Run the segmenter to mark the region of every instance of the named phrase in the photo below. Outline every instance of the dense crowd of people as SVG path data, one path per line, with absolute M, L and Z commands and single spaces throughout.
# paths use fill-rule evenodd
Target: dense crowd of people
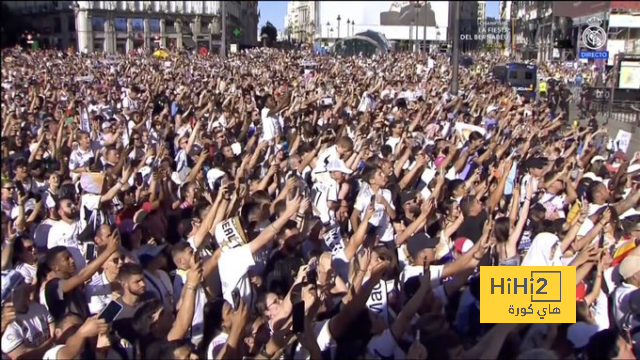
M 639 356 L 640 294 L 640 154 L 625 154 L 594 119 L 575 127 L 564 89 L 583 68 L 568 69 L 558 64 L 538 64 L 540 72 L 559 83 L 537 101 L 492 78 L 490 68 L 499 59 L 492 54 L 475 54 L 473 65 L 460 68 L 460 91 L 452 94 L 449 58 L 443 54 L 391 53 L 370 58 L 317 56 L 305 51 L 248 50 L 220 61 L 216 56 L 172 53 L 164 60 L 144 55 L 112 56 L 9 49 L 2 52 L 2 359 L 372 359 L 632 359 Z M 576 266 L 576 324 L 480 324 L 480 266 L 522 266 Z

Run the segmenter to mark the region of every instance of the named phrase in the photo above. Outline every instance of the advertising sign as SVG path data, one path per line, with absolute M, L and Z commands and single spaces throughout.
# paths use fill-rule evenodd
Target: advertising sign
M 344 2 L 318 2 L 320 17 L 320 22 L 316 26 L 316 34 L 322 38 L 345 38 L 369 30 L 383 33 L 388 40 L 395 40 L 424 39 L 424 26 L 426 26 L 426 40 L 441 41 L 447 41 L 447 29 L 449 25 L 449 1 L 380 1 L 374 2 L 346 1 Z
M 498 267 L 490 266 L 482 266 L 480 270 L 480 293 L 483 300 L 480 304 L 480 323 L 576 323 L 576 299 L 575 295 L 576 271 L 575 266 L 522 266 L 514 267 L 507 273 Z
M 605 11 L 609 9 L 610 1 L 553 1 L 553 16 L 569 17 L 573 18 L 577 17 L 593 15 Z
M 640 61 L 634 60 L 624 60 L 620 62 L 619 89 L 640 89 Z

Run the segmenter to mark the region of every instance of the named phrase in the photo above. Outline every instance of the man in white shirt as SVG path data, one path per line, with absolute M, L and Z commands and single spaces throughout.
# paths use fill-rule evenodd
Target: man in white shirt
M 182 298 L 182 291 L 187 279 L 187 273 L 194 265 L 194 250 L 188 242 L 182 242 L 173 246 L 172 251 L 173 260 L 177 268 L 173 286 L 174 302 L 177 305 L 176 310 L 180 309 Z M 207 298 L 201 283 L 196 289 L 194 313 L 190 334 L 191 341 L 197 346 L 202 339 L 204 320 L 203 318 L 204 308 Z
M 326 149 L 319 154 L 315 163 L 315 166 L 312 173 L 313 180 L 317 179 L 317 175 L 326 172 L 326 168 L 329 163 L 335 160 L 347 161 L 352 155 L 354 148 L 353 140 L 347 136 L 337 139 L 336 144 Z
M 335 219 L 336 213 L 341 207 L 346 206 L 345 200 L 338 197 L 342 186 L 346 179 L 346 175 L 354 173 L 340 160 L 336 159 L 329 163 L 326 167 L 329 177 L 322 180 L 317 181 L 312 190 L 312 197 L 314 212 L 320 216 L 321 221 L 325 224 Z
M 616 323 L 622 328 L 624 327 L 626 321 L 626 317 L 630 312 L 630 296 L 632 292 L 640 288 L 640 252 L 633 250 L 634 253 L 627 256 L 620 264 L 618 269 L 623 281 L 614 291 L 613 296 L 613 311 Z
M 271 245 L 277 234 L 283 229 L 285 225 L 299 210 L 302 197 L 298 195 L 296 198 L 286 200 L 286 210 L 278 219 L 267 226 L 259 234 L 249 229 L 244 229 L 248 239 L 248 243 L 232 248 L 223 245 L 220 258 L 218 262 L 218 266 L 224 299 L 231 304 L 235 301 L 232 294 L 235 289 L 238 290 L 240 297 L 246 304 L 253 306 L 255 301 L 251 280 L 251 275 L 262 275 L 252 273 L 256 262 L 255 257 L 262 251 Z M 259 211 L 260 208 L 255 204 L 244 204 L 241 213 L 248 215 L 243 217 L 249 219 L 249 212 Z M 244 210 L 248 206 L 252 210 Z
M 86 266 L 85 253 L 87 248 L 77 240 L 82 228 L 78 216 L 79 212 L 73 200 L 66 198 L 61 198 L 58 203 L 55 210 L 60 217 L 60 220 L 53 224 L 48 234 L 47 247 L 49 249 L 58 246 L 66 246 L 76 265 L 77 272 L 81 270 Z
M 380 169 L 376 169 L 363 174 L 363 179 L 367 183 L 363 183 L 362 187 L 356 199 L 352 216 L 352 225 L 355 229 L 359 226 L 359 222 L 363 220 L 367 208 L 373 201 L 375 212 L 369 222 L 371 226 L 375 227 L 377 235 L 380 241 L 386 243 L 395 241 L 394 230 L 390 220 L 396 216 L 391 191 L 383 188 L 388 179 L 385 173 Z M 395 250 L 395 244 L 391 247 Z
M 2 336 L 1 344 L 2 352 L 7 354 L 10 358 L 15 359 L 19 357 L 36 359 L 41 357 L 53 344 L 53 334 L 54 330 L 53 319 L 47 309 L 42 305 L 31 300 L 30 297 L 30 285 L 22 281 L 13 289 L 13 302 L 16 314 L 16 320 L 9 324 Z
M 265 104 L 261 111 L 261 120 L 263 132 L 260 141 L 270 141 L 275 139 L 281 135 L 283 122 L 282 118 L 279 114 L 285 107 L 289 105 L 291 93 L 288 93 L 282 101 L 277 103 L 272 94 L 267 94 L 264 98 Z
M 72 180 L 76 181 L 79 177 L 81 173 L 90 171 L 89 168 L 93 162 L 94 154 L 91 148 L 91 141 L 89 133 L 82 131 L 78 131 L 76 138 L 79 146 L 74 150 L 73 150 L 69 158 L 69 169 L 72 175 Z

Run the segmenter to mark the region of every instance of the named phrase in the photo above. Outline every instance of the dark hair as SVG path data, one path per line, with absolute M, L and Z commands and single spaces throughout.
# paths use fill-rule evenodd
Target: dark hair
M 174 257 L 180 254 L 190 248 L 191 246 L 188 242 L 184 241 L 182 241 L 172 246 L 171 253 L 172 257 Z
M 197 350 L 199 356 L 203 359 L 209 358 L 206 353 L 210 342 L 222 332 L 223 318 L 223 309 L 226 301 L 223 299 L 217 299 L 208 302 L 204 305 L 203 316 L 204 321 L 203 326 L 203 336 Z
M 178 339 L 180 340 L 175 340 L 162 343 L 154 353 L 152 357 L 150 355 L 149 359 L 153 358 L 161 360 L 174 360 L 174 352 L 178 349 L 184 347 L 188 347 L 192 349 L 193 347 L 192 343 L 185 339 Z M 206 357 L 202 358 L 202 359 L 206 359 Z
M 132 327 L 134 332 L 137 336 L 136 341 L 136 346 L 140 353 L 142 358 L 145 359 L 146 351 L 149 344 L 153 342 L 152 327 L 153 323 L 154 323 L 152 319 L 155 312 L 164 307 L 163 303 L 157 299 L 151 299 L 141 305 L 135 313 L 132 322 Z
M 118 280 L 121 281 L 125 281 L 129 279 L 132 275 L 142 275 L 143 273 L 143 269 L 140 265 L 133 263 L 124 263 L 120 268 L 118 274 Z
M 59 317 L 55 322 L 55 328 L 58 329 L 62 329 L 67 322 L 69 320 L 73 318 L 77 318 L 82 324 L 83 320 L 82 316 L 76 313 L 72 312 L 68 312 Z
M 457 334 L 449 330 L 439 333 L 425 339 L 423 343 L 428 353 L 430 358 L 446 360 L 451 359 L 450 355 L 450 351 L 455 348 L 463 345 L 460 339 Z
M 510 218 L 506 217 L 501 217 L 495 220 L 494 229 L 494 233 L 497 243 L 504 243 L 508 241 L 510 233 Z
M 447 186 L 447 192 L 448 194 L 447 198 L 453 197 L 453 193 L 458 189 L 463 186 L 465 186 L 465 181 L 464 181 L 460 179 L 456 179 L 449 181 L 449 182 Z
M 618 356 L 620 349 L 618 345 L 618 341 L 619 335 L 617 331 L 612 329 L 605 329 L 591 336 L 586 350 L 588 360 L 599 360 L 612 359 Z
M 44 262 L 49 269 L 53 269 L 54 264 L 55 265 L 57 258 L 58 255 L 68 250 L 66 246 L 57 246 L 50 248 L 46 253 L 44 258 Z

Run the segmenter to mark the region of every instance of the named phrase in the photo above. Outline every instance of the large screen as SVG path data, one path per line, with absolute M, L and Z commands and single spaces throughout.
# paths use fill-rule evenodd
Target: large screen
M 620 67 L 619 88 L 624 89 L 640 89 L 640 61 L 620 61 Z
M 345 38 L 369 30 L 383 33 L 388 40 L 404 40 L 415 39 L 424 40 L 424 28 L 426 24 L 426 40 L 446 41 L 449 22 L 449 1 L 371 1 L 367 2 L 361 1 L 327 2 L 319 1 L 320 22 L 316 27 L 316 34 L 322 38 Z M 338 35 L 338 17 L 340 17 L 340 30 Z M 417 30 L 414 25 L 412 34 L 412 23 L 418 25 Z M 416 8 L 415 3 L 423 5 Z M 347 25 L 348 20 L 354 25 Z

